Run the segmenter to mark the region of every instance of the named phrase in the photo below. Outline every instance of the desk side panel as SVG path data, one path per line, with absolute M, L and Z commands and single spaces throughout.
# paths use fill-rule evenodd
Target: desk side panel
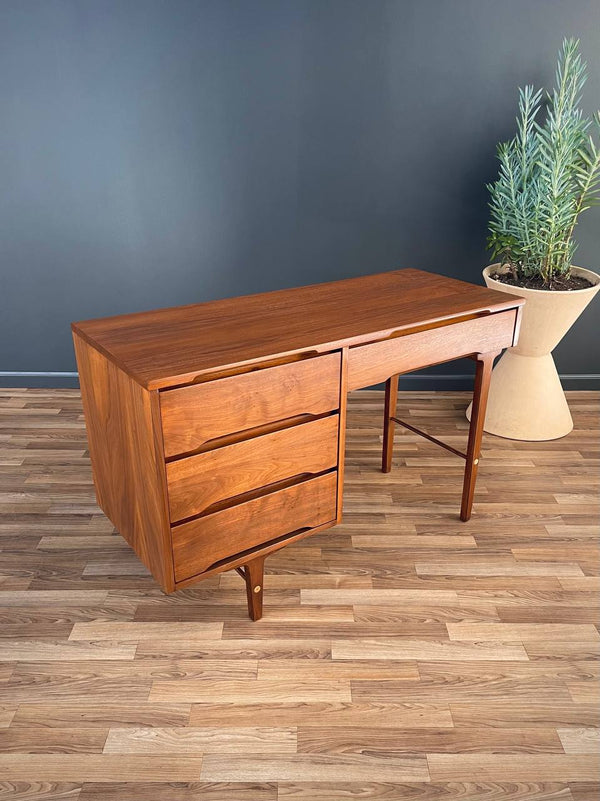
M 150 392 L 144 389 L 98 351 L 74 333 L 74 339 L 92 468 L 98 503 L 107 516 L 131 546 L 165 591 L 174 590 L 174 575 L 167 507 L 165 467 L 162 446 L 157 392 Z

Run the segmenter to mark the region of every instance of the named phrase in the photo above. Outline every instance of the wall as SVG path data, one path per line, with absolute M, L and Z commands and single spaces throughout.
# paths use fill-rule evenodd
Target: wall
M 477 282 L 486 260 L 486 182 L 495 177 L 495 143 L 512 135 L 519 83 L 551 84 L 557 50 L 564 35 L 579 35 L 591 72 L 586 94 L 588 111 L 600 106 L 600 3 L 593 0 L 230 0 L 4 0 L 0 5 L 0 170 L 2 189 L 0 196 L 0 367 L 3 385 L 70 384 L 68 377 L 18 375 L 24 372 L 67 373 L 75 369 L 69 326 L 72 320 L 223 297 L 412 266 Z M 600 304 L 595 301 L 556 352 L 559 370 L 566 375 L 600 375 L 600 344 L 597 332 Z M 599 210 L 592 210 L 580 225 L 577 263 L 600 269 Z M 446 378 L 470 370 L 461 362 L 432 369 L 446 377 L 409 386 L 463 386 Z M 568 386 L 596 386 L 591 378 Z

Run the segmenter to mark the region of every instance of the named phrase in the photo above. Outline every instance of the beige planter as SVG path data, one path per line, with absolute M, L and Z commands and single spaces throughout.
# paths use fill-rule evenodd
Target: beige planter
M 572 273 L 586 278 L 595 285 L 584 290 L 564 291 L 533 290 L 508 285 L 490 278 L 490 274 L 500 270 L 500 264 L 492 264 L 483 271 L 484 280 L 489 288 L 526 298 L 517 346 L 508 349 L 493 370 L 484 429 L 487 432 L 511 439 L 537 441 L 557 439 L 569 433 L 573 427 L 571 415 L 551 353 L 600 288 L 600 276 L 589 270 L 573 266 Z M 466 414 L 470 420 L 471 405 Z

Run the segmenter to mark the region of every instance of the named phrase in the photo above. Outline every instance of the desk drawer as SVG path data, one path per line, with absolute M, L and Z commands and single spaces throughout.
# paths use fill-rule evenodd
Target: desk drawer
M 161 410 L 165 455 L 169 457 L 195 450 L 211 440 L 233 433 L 303 414 L 322 414 L 339 408 L 340 382 L 340 353 L 333 353 L 322 356 L 172 390 L 161 393 Z
M 216 562 L 284 535 L 303 529 L 313 528 L 336 519 L 337 472 L 333 472 L 180 525 L 172 529 L 176 581 L 181 581 L 207 570 Z
M 202 512 L 213 504 L 285 479 L 306 474 L 316 474 L 335 467 L 338 460 L 338 439 L 339 415 L 331 416 L 257 437 L 176 461 L 167 464 L 167 479 L 171 521 L 175 522 Z
M 350 348 L 348 359 L 348 391 L 376 384 L 386 380 L 392 375 L 404 373 L 478 352 L 489 352 L 512 346 L 517 312 L 513 309 L 506 311 L 389 339 L 362 346 Z

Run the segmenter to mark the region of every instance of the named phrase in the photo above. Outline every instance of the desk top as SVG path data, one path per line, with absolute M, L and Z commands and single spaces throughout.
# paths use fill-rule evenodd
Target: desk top
M 519 297 L 413 268 L 265 293 L 73 323 L 72 330 L 99 350 L 147 389 L 157 389 L 189 382 L 201 374 L 309 351 L 325 351 L 386 338 L 392 334 L 433 327 L 458 319 L 514 308 L 525 302 Z

